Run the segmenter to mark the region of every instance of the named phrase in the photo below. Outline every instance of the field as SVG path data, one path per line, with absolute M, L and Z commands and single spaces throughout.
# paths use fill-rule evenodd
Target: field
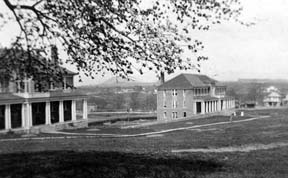
M 225 117 L 217 117 L 200 120 L 192 120 L 145 127 L 136 132 L 152 132 L 175 128 L 187 128 L 179 130 L 152 135 L 131 137 L 109 138 L 93 137 L 89 138 L 83 137 L 75 137 L 71 139 L 62 138 L 45 140 L 7 141 L 2 139 L 0 143 L 0 177 L 100 177 L 125 177 L 150 178 L 154 177 L 163 178 L 169 177 L 173 178 L 177 177 L 226 178 L 250 178 L 255 177 L 274 178 L 288 177 L 288 109 L 274 109 L 272 110 L 265 110 L 245 111 L 255 117 L 269 115 L 270 117 L 261 118 L 244 122 L 235 122 L 229 123 L 229 118 Z M 225 123 L 195 128 L 188 127 L 218 122 Z M 120 129 L 111 127 L 104 132 L 116 134 L 115 130 Z M 124 130 L 120 134 L 134 133 L 130 130 Z M 88 131 L 79 130 L 80 133 Z M 100 131 L 104 126 L 99 126 Z

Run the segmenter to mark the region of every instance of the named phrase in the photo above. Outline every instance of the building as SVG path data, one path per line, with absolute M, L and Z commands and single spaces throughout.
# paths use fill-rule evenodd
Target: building
M 277 107 L 281 106 L 282 102 L 282 96 L 278 88 L 277 88 L 273 86 L 269 86 L 271 87 L 266 88 L 264 92 L 265 95 L 263 100 L 264 106 L 269 107 Z
M 70 127 L 78 127 L 87 126 L 87 96 L 74 88 L 74 76 L 78 74 L 62 68 L 65 71 L 63 77 L 64 82 L 36 82 L 31 79 L 25 78 L 21 80 L 16 80 L 16 72 L 14 78 L 0 81 L 0 132 L 15 131 L 15 132 L 30 131 L 38 131 L 45 128 L 51 128 L 60 129 Z M 81 112 L 81 116 L 76 114 L 77 107 Z
M 164 83 L 158 87 L 157 100 L 157 120 L 168 120 L 208 114 L 226 111 L 235 107 L 235 102 L 234 98 L 226 96 L 226 86 L 219 84 L 219 82 L 204 75 L 188 74 L 180 74 L 174 78 Z

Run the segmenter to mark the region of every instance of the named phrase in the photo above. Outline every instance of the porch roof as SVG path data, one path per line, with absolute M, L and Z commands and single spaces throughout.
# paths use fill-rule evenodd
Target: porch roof
M 8 104 L 12 104 L 23 103 L 27 101 L 30 102 L 37 102 L 52 101 L 70 99 L 84 99 L 88 97 L 88 95 L 80 91 L 76 90 L 68 90 L 66 91 L 60 90 L 58 91 L 53 91 L 45 93 L 28 93 L 31 94 L 27 96 L 19 94 L 9 93 L 0 93 L 0 105 Z
M 193 98 L 196 100 L 201 100 L 208 101 L 217 100 L 221 100 L 234 99 L 233 97 L 228 97 L 230 96 L 218 98 L 219 97 L 213 97 L 208 95 L 206 96 L 197 96 Z
M 193 98 L 196 100 L 200 100 L 209 101 L 214 100 L 218 100 L 220 99 L 216 97 L 206 96 L 197 96 Z
M 20 103 L 25 102 L 25 98 L 20 96 L 15 95 L 12 93 L 0 93 L 0 105 L 7 104 Z

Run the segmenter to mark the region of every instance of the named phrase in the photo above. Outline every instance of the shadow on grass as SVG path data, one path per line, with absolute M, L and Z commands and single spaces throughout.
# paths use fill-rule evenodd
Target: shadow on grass
M 0 177 L 25 177 L 29 178 L 36 177 L 38 178 L 43 177 L 71 177 L 75 178 L 80 177 L 90 177 L 103 178 L 107 177 L 120 178 L 134 177 L 141 178 L 146 178 L 150 177 L 157 178 L 195 177 L 204 175 L 223 170 L 224 166 L 223 164 L 212 160 L 201 160 L 190 158 L 181 158 L 174 156 L 166 156 L 128 153 L 112 152 L 77 152 L 71 151 L 67 152 L 63 151 L 57 151 L 53 152 L 44 152 L 26 153 L 8 154 L 0 155 Z

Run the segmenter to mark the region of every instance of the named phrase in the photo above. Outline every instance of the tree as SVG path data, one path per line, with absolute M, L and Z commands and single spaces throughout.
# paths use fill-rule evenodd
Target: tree
M 37 78 L 39 72 L 45 71 L 49 76 L 64 73 L 59 69 L 55 70 L 55 66 L 51 66 L 49 62 L 43 62 L 43 57 L 49 61 L 51 45 L 63 49 L 68 55 L 66 62 L 76 66 L 78 70 L 84 72 L 87 76 L 104 75 L 107 71 L 124 78 L 136 71 L 142 74 L 145 70 L 153 70 L 158 75 L 162 72 L 172 73 L 177 69 L 200 69 L 198 65 L 194 62 L 208 59 L 198 53 L 204 47 L 201 41 L 191 38 L 191 30 L 208 30 L 210 26 L 223 20 L 236 19 L 241 10 L 238 0 L 169 0 L 163 1 L 155 0 L 151 7 L 142 6 L 148 0 L 41 0 L 19 1 L 3 0 L 10 11 L 10 15 L 19 25 L 20 33 L 8 49 L 0 54 L 1 62 L 6 60 L 4 73 L 11 73 L 16 65 L 19 69 L 20 76 L 25 76 Z M 189 58 L 185 59 L 182 56 L 185 50 L 189 50 L 193 53 L 196 59 Z M 11 19 L 6 15 L 0 13 L 0 19 Z M 14 62 L 6 62 L 12 59 Z

